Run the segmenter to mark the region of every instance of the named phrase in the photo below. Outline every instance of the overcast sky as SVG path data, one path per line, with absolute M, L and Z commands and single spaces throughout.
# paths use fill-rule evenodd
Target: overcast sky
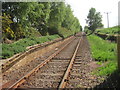
M 118 3 L 120 0 L 64 0 L 69 4 L 70 4 L 72 9 L 75 16 L 79 19 L 80 23 L 82 26 L 83 28 L 86 24 L 86 21 L 85 20 L 87 17 L 89 10 L 91 7 L 96 8 L 96 11 L 101 13 L 102 17 L 103 16 L 102 20 L 103 20 L 102 24 L 103 22 L 105 29 L 107 26 L 107 15 L 103 12 L 110 12 L 109 17 L 109 25 L 110 27 L 118 25 Z

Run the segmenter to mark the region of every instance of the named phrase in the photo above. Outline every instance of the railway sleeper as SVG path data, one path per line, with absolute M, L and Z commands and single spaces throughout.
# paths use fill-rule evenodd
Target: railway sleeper
M 81 67 L 81 64 L 74 64 L 73 67 Z
M 72 58 L 68 58 L 58 57 L 60 58 L 56 57 L 51 59 L 56 60 L 70 60 Z
M 79 62 L 75 61 L 74 64 L 82 64 L 82 62 L 80 60 Z
M 53 79 L 55 80 L 59 80 L 63 77 L 61 75 L 57 76 L 59 75 L 54 76 L 52 75 L 53 76 L 49 75 L 40 75 L 36 77 L 38 79 L 36 80 L 40 79 L 44 79 L 53 80 Z
M 49 69 L 50 68 L 54 70 L 63 69 L 67 67 L 66 63 L 63 63 L 66 65 L 62 66 L 57 64 L 49 64 L 49 66 L 46 66 L 42 68 L 44 69 Z M 52 66 L 53 65 L 55 66 Z
M 48 76 L 46 75 L 53 76 L 62 76 L 64 74 L 60 73 L 55 74 L 47 73 L 42 73 L 39 75 L 43 75 Z
M 58 60 L 60 59 L 56 60 L 53 59 L 52 62 L 57 62 L 61 63 L 64 62 L 65 63 L 70 61 L 66 59 L 64 60 Z
M 57 63 L 61 64 L 66 63 L 70 63 L 67 61 L 63 62 L 65 61 L 55 61 L 53 62 L 49 62 L 49 64 L 59 64 Z
M 39 72 L 44 73 L 42 72 L 47 73 L 60 73 L 65 71 L 67 69 L 61 69 L 61 71 L 58 67 L 58 69 L 55 70 L 57 71 L 53 70 L 42 70 Z

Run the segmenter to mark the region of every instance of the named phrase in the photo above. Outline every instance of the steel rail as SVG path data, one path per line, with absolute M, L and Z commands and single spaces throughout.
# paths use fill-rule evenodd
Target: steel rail
M 46 59 L 40 64 L 38 66 L 31 70 L 31 71 L 21 78 L 16 82 L 7 88 L 7 90 L 15 89 L 16 88 L 20 85 L 25 82 L 28 77 L 37 71 L 42 67 L 48 63 L 50 60 L 51 62 L 51 59 L 57 55 L 58 53 L 59 55 L 59 51 L 60 52 L 74 40 L 76 38 L 72 38 L 69 42 L 62 47 L 57 51 L 50 56 Z
M 66 71 L 60 84 L 58 88 L 58 89 L 65 88 L 66 84 L 68 80 L 68 77 L 72 68 L 74 62 L 78 49 L 80 45 L 81 39 L 82 41 L 82 35 L 78 43 L 74 53 L 71 60 L 70 61 L 69 66 L 68 66 Z

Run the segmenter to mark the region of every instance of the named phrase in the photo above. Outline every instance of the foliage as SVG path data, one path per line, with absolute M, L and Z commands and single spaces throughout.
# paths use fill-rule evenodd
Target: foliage
M 64 21 L 62 23 L 62 27 L 67 28 L 67 29 L 72 31 L 77 30 L 75 31 L 80 31 L 81 27 L 79 22 L 77 18 L 75 17 L 74 16 L 72 11 L 70 7 L 70 6 L 69 4 L 66 8 L 66 12 Z
M 116 34 L 120 34 L 120 26 L 116 26 L 114 27 L 101 29 L 97 29 L 96 32 L 98 33 L 111 34 L 111 35 Z
M 101 67 L 94 73 L 97 75 L 107 75 L 112 73 L 117 69 L 116 58 L 116 44 L 115 43 L 111 43 L 104 40 L 97 36 L 94 35 L 88 36 L 88 39 L 91 46 L 92 57 L 97 61 L 101 62 L 99 63 L 101 64 L 108 63 L 106 64 L 102 67 Z
M 65 2 L 3 2 L 2 5 L 2 13 L 6 13 L 5 14 L 10 16 L 8 21 L 10 21 L 13 23 L 9 23 L 9 31 L 14 31 L 13 32 L 14 36 L 9 36 L 8 37 L 8 33 L 4 32 L 3 33 L 6 39 L 7 38 L 13 40 L 17 40 L 23 38 L 27 38 L 33 36 L 41 35 L 44 36 L 48 34 L 53 35 L 53 34 L 57 34 L 60 35 L 58 29 L 63 27 L 69 30 L 73 30 L 74 32 L 79 31 L 80 31 L 80 24 L 77 18 L 75 17 L 74 17 L 73 13 L 70 8 L 69 5 L 66 5 Z M 9 35 L 11 35 L 11 32 L 10 33 Z M 3 27 L 5 28 L 4 25 Z M 4 16 L 3 14 L 2 16 Z M 34 33 L 35 31 L 36 33 Z
M 5 38 L 11 38 L 11 39 L 15 37 L 15 35 L 13 31 L 10 26 L 11 23 L 14 23 L 10 20 L 10 16 L 5 14 L 5 12 L 2 17 L 2 33 L 3 33 L 2 37 L 3 41 Z
M 71 35 L 74 35 L 76 33 L 74 31 L 68 30 L 65 28 L 59 28 L 59 30 L 58 30 L 60 35 L 63 35 L 64 39 L 65 38 Z
M 117 63 L 115 61 L 111 61 L 105 65 L 104 66 L 99 68 L 95 73 L 96 73 L 96 75 L 100 76 L 112 74 L 113 72 L 117 71 Z
M 88 24 L 88 29 L 92 31 L 93 32 L 89 34 L 92 34 L 97 28 L 102 27 L 103 27 L 102 21 L 102 17 L 100 13 L 101 12 L 96 12 L 96 9 L 95 8 L 91 8 L 89 11 L 86 21 Z
M 113 60 L 117 57 L 115 57 L 116 48 L 116 44 L 115 43 L 111 43 L 106 41 L 101 38 L 100 38 L 97 36 L 93 35 L 88 37 L 91 47 L 92 53 L 93 58 L 94 58 L 98 61 L 104 61 Z
M 57 38 L 59 38 L 59 36 L 57 35 L 53 35 L 49 36 L 45 36 L 39 37 L 34 37 L 22 39 L 18 41 L 11 44 L 2 44 L 2 56 L 0 56 L 0 57 L 4 58 L 2 59 L 8 58 L 14 55 L 15 54 L 26 51 L 26 47 L 31 46 L 35 44 L 39 44 L 44 43 L 44 42 L 53 40 Z
M 3 58 L 7 58 L 12 56 L 17 53 L 25 51 L 27 46 L 32 46 L 30 45 L 38 44 L 42 43 L 46 41 L 52 40 L 60 36 L 60 37 L 64 38 L 74 34 L 75 33 L 80 31 L 81 27 L 79 21 L 76 17 L 74 17 L 73 13 L 69 5 L 66 5 L 65 2 L 3 2 L 2 5 L 2 13 L 3 21 L 2 19 L 3 29 L 3 38 L 7 38 L 7 40 L 12 40 L 17 41 L 11 44 L 3 44 L 3 45 L 2 50 L 3 48 L 2 57 Z M 55 35 L 55 37 L 53 36 L 46 36 L 49 35 Z M 58 34 L 57 36 L 54 34 Z M 42 37 L 39 37 L 40 36 Z M 43 37 L 44 36 L 46 37 Z

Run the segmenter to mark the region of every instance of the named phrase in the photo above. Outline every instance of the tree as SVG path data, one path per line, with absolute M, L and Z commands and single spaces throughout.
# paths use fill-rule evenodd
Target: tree
M 60 28 L 62 23 L 65 18 L 65 3 L 63 2 L 53 2 L 52 1 L 51 6 L 50 10 L 51 8 L 50 17 L 48 21 L 49 31 L 48 29 L 49 34 L 58 34 L 59 33 L 58 29 Z
M 63 22 L 62 23 L 62 27 L 67 28 L 69 30 L 74 31 L 75 34 L 76 32 L 80 31 L 81 27 L 78 19 L 75 17 L 74 16 L 70 6 L 71 5 L 67 5 L 65 9 L 66 13 L 65 11 L 66 15 L 65 13 L 65 18 Z
M 14 38 L 15 35 L 13 31 L 10 27 L 10 24 L 14 23 L 9 19 L 10 17 L 11 16 L 7 15 L 4 13 L 2 17 L 2 21 L 1 19 L 0 22 L 2 22 L 2 40 L 5 40 L 7 38 L 12 39 L 10 38 Z
M 57 34 L 63 37 L 62 35 L 65 34 L 62 32 L 67 32 L 67 30 L 71 33 L 69 34 L 75 33 L 79 31 L 80 31 L 80 26 L 81 28 L 79 21 L 76 17 L 74 17 L 73 13 L 69 5 L 66 5 L 65 2 L 3 2 L 2 5 L 2 16 L 4 17 L 3 22 L 2 21 L 3 25 L 4 33 L 3 31 L 4 37 L 5 37 L 11 40 L 18 40 L 23 38 L 27 38 L 33 36 L 44 36 L 48 34 Z M 8 16 L 4 16 L 3 14 L 7 15 Z M 38 35 L 35 35 L 36 34 Z
M 88 29 L 92 32 L 87 35 L 91 35 L 97 28 L 102 27 L 103 27 L 102 20 L 102 14 L 101 16 L 100 12 L 96 12 L 96 9 L 95 8 L 91 8 L 89 11 L 89 14 L 88 14 L 86 22 L 87 22 L 88 26 Z

